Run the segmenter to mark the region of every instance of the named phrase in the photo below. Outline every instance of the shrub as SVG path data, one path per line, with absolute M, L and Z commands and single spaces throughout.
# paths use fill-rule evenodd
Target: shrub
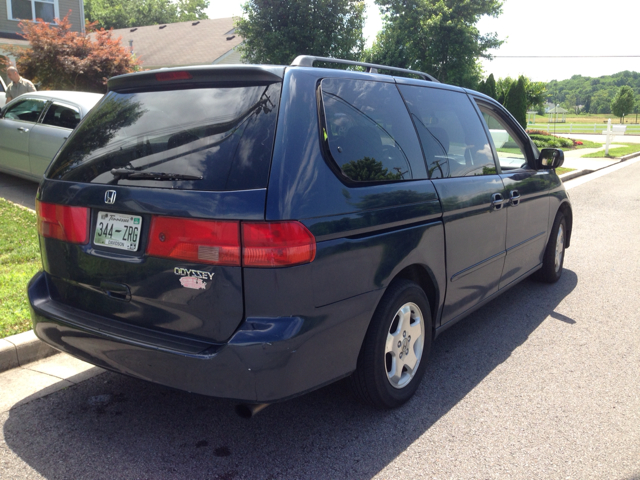
M 530 134 L 530 138 L 531 138 L 538 148 L 571 148 L 575 145 L 572 140 L 561 137 L 554 136 L 550 135 Z
M 119 39 L 111 38 L 111 31 L 101 29 L 95 30 L 95 23 L 86 24 L 87 33 L 72 32 L 68 15 L 61 19 L 55 19 L 57 25 L 45 23 L 41 19 L 36 22 L 21 21 L 19 25 L 30 44 L 29 48 L 15 50 L 18 68 L 23 75 L 35 82 L 41 83 L 41 89 L 76 90 L 103 93 L 107 91 L 106 82 L 109 77 L 131 72 L 139 68 L 137 60 L 120 44 Z

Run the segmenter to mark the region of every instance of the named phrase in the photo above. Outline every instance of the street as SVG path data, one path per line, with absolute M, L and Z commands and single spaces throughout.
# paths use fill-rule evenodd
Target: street
M 234 415 L 232 402 L 181 392 L 108 372 L 0 413 L 0 477 L 15 479 L 274 479 L 278 478 L 519 479 L 640 479 L 640 298 L 638 294 L 640 265 L 640 162 L 636 159 L 566 183 L 574 209 L 574 229 L 561 280 L 552 286 L 527 279 L 447 331 L 435 342 L 428 371 L 415 397 L 407 405 L 390 412 L 377 411 L 358 403 L 345 380 L 295 399 L 268 407 L 249 421 Z

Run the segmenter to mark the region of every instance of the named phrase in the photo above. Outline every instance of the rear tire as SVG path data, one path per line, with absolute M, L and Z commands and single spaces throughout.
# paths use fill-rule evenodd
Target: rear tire
M 413 282 L 402 279 L 393 282 L 384 295 L 374 314 L 360 351 L 356 370 L 351 377 L 351 382 L 355 392 L 363 401 L 378 408 L 389 409 L 398 407 L 406 402 L 412 397 L 419 386 L 427 366 L 432 340 L 432 323 L 428 299 L 422 289 Z
M 543 258 L 543 267 L 535 274 L 535 278 L 540 281 L 548 283 L 554 283 L 558 281 L 562 275 L 565 249 L 567 232 L 566 225 L 566 219 L 562 213 L 558 212 L 552 228 L 550 237 Z

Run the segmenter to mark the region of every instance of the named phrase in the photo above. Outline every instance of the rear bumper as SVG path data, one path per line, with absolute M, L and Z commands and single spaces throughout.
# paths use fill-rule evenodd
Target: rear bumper
M 46 274 L 40 272 L 29 282 L 28 293 L 35 333 L 40 339 L 58 349 L 82 360 L 107 369 L 156 383 L 196 393 L 246 402 L 272 402 L 296 396 L 317 388 L 347 375 L 355 369 L 359 349 L 374 308 L 381 293 L 377 291 L 358 296 L 317 310 L 314 315 L 270 318 L 247 318 L 226 344 L 213 344 L 112 321 L 54 301 L 50 296 Z

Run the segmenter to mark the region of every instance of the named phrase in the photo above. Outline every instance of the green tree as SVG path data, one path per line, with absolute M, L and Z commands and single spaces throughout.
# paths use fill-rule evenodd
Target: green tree
M 527 77 L 521 76 L 518 80 L 521 78 L 523 82 L 524 86 L 526 102 L 526 111 L 533 109 L 539 110 L 547 98 L 546 85 L 544 82 L 533 82 Z M 494 98 L 504 105 L 506 104 L 509 91 L 517 81 L 509 77 L 501 78 L 495 84 L 495 94 Z
M 497 17 L 501 12 L 502 2 L 498 0 L 376 0 L 384 15 L 384 25 L 373 46 L 367 53 L 367 59 L 377 63 L 423 71 L 433 75 L 443 82 L 473 88 L 477 86 L 481 76 L 480 58 L 491 58 L 489 50 L 499 47 L 502 43 L 494 32 L 483 36 L 475 26 L 482 16 L 487 15 Z
M 171 23 L 183 21 L 188 21 L 208 18 L 205 11 L 209 5 L 209 0 L 84 0 L 86 19 L 91 22 L 97 22 L 100 27 L 108 29 L 114 29 Z
M 528 77 L 524 77 L 523 76 L 527 102 L 527 110 L 540 109 L 547 99 L 546 84 L 545 82 L 532 82 Z
M 296 56 L 305 54 L 355 60 L 360 59 L 364 46 L 363 32 L 365 4 L 360 0 L 289 0 L 285 1 L 263 0 L 249 0 L 243 7 L 244 16 L 236 21 L 236 33 L 244 38 L 243 44 L 239 47 L 244 60 L 250 63 L 269 64 L 289 64 Z
M 493 74 L 490 74 L 485 83 L 486 83 L 486 90 L 484 93 L 493 98 L 496 99 L 497 94 L 496 89 L 496 82 Z
M 480 80 L 476 88 L 477 91 L 481 93 L 486 94 L 487 85 L 486 84 L 486 80 Z
M 565 95 L 565 101 L 560 105 L 566 109 L 570 111 L 574 111 L 577 115 L 578 96 L 574 93 L 570 93 Z
M 622 117 L 627 114 L 632 113 L 635 103 L 635 98 L 634 93 L 632 88 L 626 85 L 620 87 L 614 98 L 611 103 L 611 107 L 612 113 L 620 118 L 620 122 L 622 123 Z
M 510 89 L 512 85 L 515 81 L 510 76 L 505 78 L 500 78 L 496 83 L 496 95 L 495 99 L 503 105 L 505 105 L 506 100 Z
M 512 84 L 508 91 L 506 100 L 504 104 L 505 108 L 510 112 L 523 128 L 527 129 L 527 100 L 525 88 L 525 78 L 521 75 L 518 80 Z
M 590 112 L 597 114 L 607 114 L 611 113 L 611 102 L 614 96 L 613 92 L 607 89 L 602 89 L 596 91 L 591 98 L 591 105 Z

